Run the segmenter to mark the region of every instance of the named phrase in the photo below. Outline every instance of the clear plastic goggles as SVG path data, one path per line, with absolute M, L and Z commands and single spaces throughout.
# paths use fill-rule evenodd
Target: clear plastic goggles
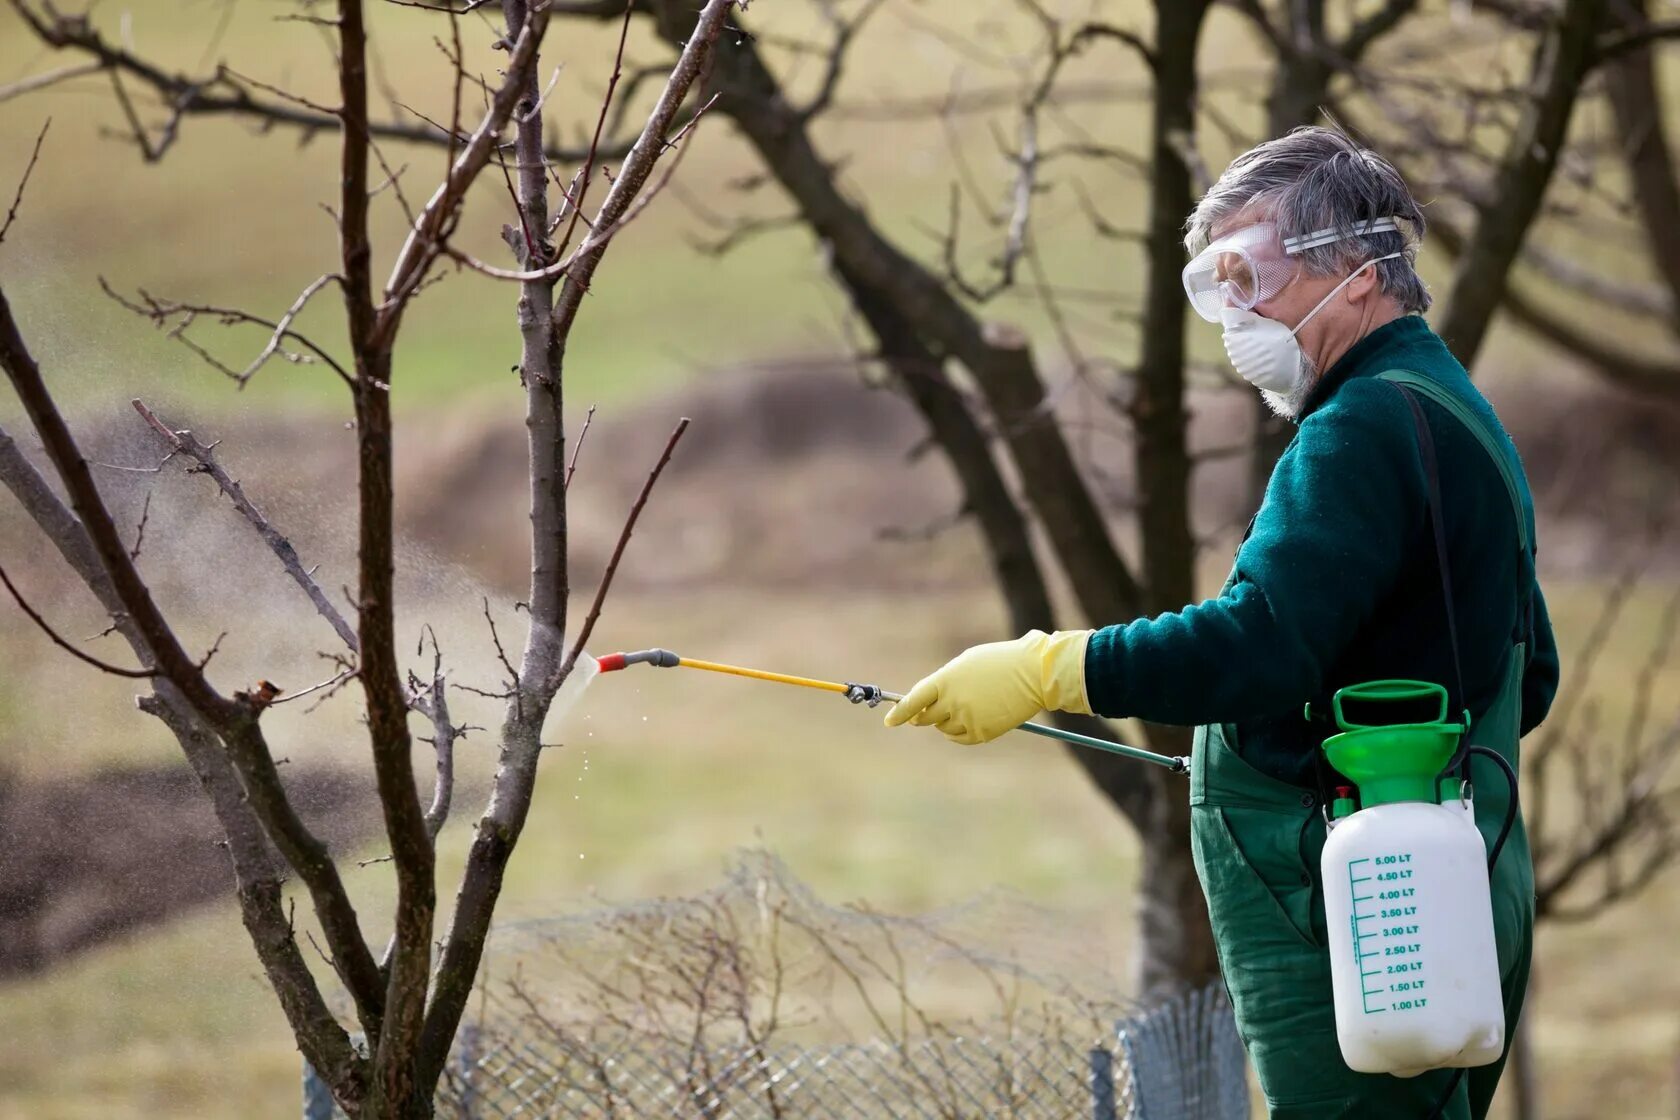
M 1276 295 L 1296 274 L 1298 263 L 1286 254 L 1274 224 L 1266 222 L 1244 227 L 1210 244 L 1186 265 L 1182 274 L 1184 288 L 1194 310 L 1206 321 L 1218 323 L 1222 308 L 1229 307 L 1247 309 Z
M 1345 238 L 1399 230 L 1395 218 L 1378 218 L 1350 230 L 1327 228 L 1285 240 L 1280 239 L 1275 223 L 1263 222 L 1243 227 L 1208 245 L 1183 269 L 1182 278 L 1186 293 L 1194 310 L 1208 322 L 1219 323 L 1222 308 L 1233 307 L 1246 310 L 1278 294 L 1296 275 L 1299 265 L 1295 255 Z

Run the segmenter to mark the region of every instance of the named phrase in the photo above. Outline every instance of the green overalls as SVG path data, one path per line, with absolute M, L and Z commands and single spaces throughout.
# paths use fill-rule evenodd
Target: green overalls
M 1190 787 L 1193 851 L 1236 1020 L 1275 1120 L 1334 1117 L 1423 1120 L 1444 1095 L 1455 1071 L 1439 1070 L 1411 1079 L 1354 1073 L 1339 1059 L 1319 862 L 1327 831 L 1319 794 L 1262 773 L 1240 757 L 1233 724 L 1199 727 L 1193 747 Z M 1519 816 L 1500 855 L 1491 886 L 1508 1041 L 1521 1008 L 1528 976 L 1533 930 L 1533 879 L 1527 836 Z M 1516 768 L 1526 656 L 1525 642 L 1516 639 L 1507 650 L 1497 696 L 1473 716 L 1469 742 L 1497 750 Z M 1510 492 L 1529 581 L 1533 576 L 1528 520 L 1512 469 L 1498 449 L 1499 442 L 1478 417 L 1427 377 L 1387 372 L 1382 379 L 1402 381 L 1464 423 L 1493 457 Z M 1491 847 L 1510 801 L 1506 779 L 1490 761 L 1477 758 L 1472 775 L 1478 826 Z M 1485 1117 L 1505 1061 L 1465 1071 L 1440 1117 L 1449 1120 Z

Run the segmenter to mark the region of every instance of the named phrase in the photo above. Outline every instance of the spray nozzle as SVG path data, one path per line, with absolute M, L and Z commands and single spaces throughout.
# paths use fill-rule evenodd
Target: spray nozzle
M 616 653 L 605 655 L 597 660 L 601 672 L 618 671 L 635 664 L 646 664 L 663 668 L 678 667 L 680 659 L 673 651 L 657 648 L 627 653 Z
M 845 697 L 854 704 L 864 704 L 873 709 L 888 698 L 882 689 L 876 685 L 847 682 L 845 686 Z

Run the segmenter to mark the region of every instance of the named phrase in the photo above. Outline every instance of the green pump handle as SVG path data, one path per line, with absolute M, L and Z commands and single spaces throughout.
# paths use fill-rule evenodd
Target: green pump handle
M 1448 692 L 1445 687 L 1435 683 L 1401 679 L 1388 679 L 1350 685 L 1335 691 L 1332 700 L 1332 709 L 1337 725 L 1344 731 L 1365 729 L 1384 725 L 1359 723 L 1347 720 L 1343 709 L 1344 699 L 1359 702 L 1399 702 L 1423 700 L 1432 697 L 1438 698 L 1438 713 L 1434 723 L 1446 723 L 1449 703 Z M 1470 725 L 1470 714 L 1467 709 L 1463 714 L 1463 726 L 1467 732 Z M 1305 719 L 1312 720 L 1312 705 L 1309 701 L 1304 708 Z

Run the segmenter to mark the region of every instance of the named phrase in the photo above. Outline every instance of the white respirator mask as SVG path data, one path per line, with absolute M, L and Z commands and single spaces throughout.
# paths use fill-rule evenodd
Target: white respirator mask
M 1264 222 L 1244 227 L 1209 245 L 1186 266 L 1181 277 L 1192 306 L 1206 321 L 1222 323 L 1224 347 L 1237 374 L 1264 392 L 1284 397 L 1299 390 L 1308 368 L 1296 336 L 1300 329 L 1361 272 L 1381 261 L 1404 256 L 1400 251 L 1365 262 L 1329 293 L 1293 328 L 1252 311 L 1255 304 L 1272 298 L 1297 276 L 1298 263 L 1291 258 L 1304 251 L 1351 237 L 1399 231 L 1396 217 L 1377 218 L 1349 229 L 1328 228 L 1280 241 L 1274 223 Z
M 1259 389 L 1286 396 L 1298 389 L 1308 367 L 1296 335 L 1331 299 L 1364 270 L 1382 261 L 1402 256 L 1397 252 L 1367 261 L 1335 287 L 1292 329 L 1280 321 L 1267 318 L 1247 308 L 1224 306 L 1220 312 L 1224 346 L 1233 368 L 1243 379 Z

